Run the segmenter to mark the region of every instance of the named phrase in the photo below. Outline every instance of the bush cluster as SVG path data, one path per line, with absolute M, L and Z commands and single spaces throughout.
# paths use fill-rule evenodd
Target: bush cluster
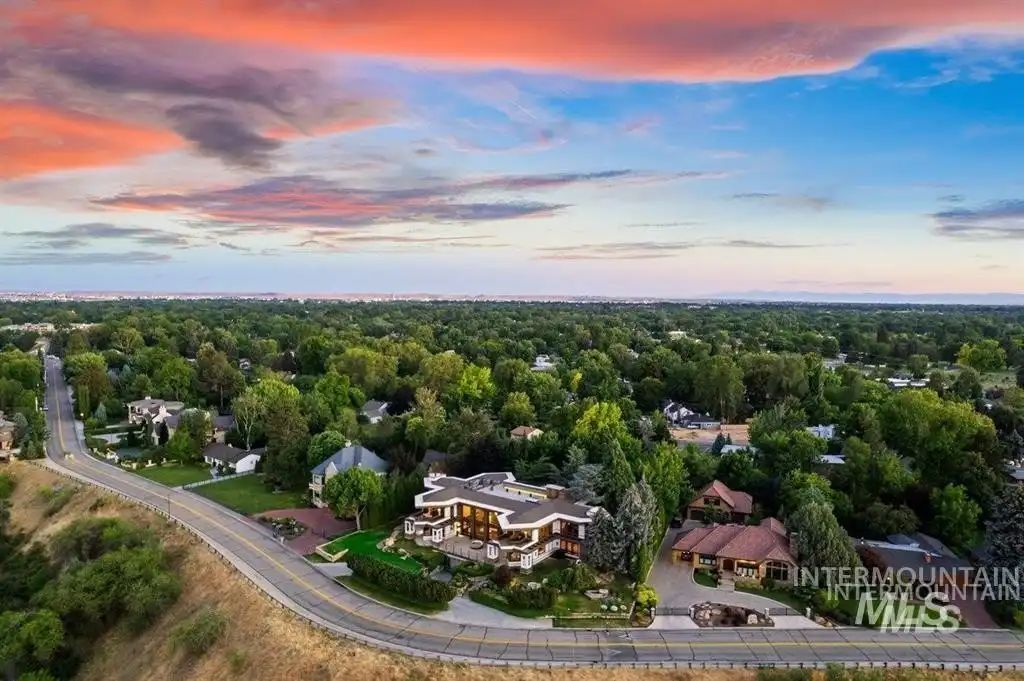
M 194 617 L 178 626 L 174 631 L 172 638 L 174 646 L 182 649 L 194 656 L 200 656 L 213 647 L 226 630 L 227 626 L 227 620 L 217 609 L 208 606 L 199 611 Z
M 634 599 L 637 603 L 637 607 L 644 610 L 648 610 L 657 606 L 658 600 L 658 595 L 654 588 L 646 584 L 638 584 L 634 592 Z
M 546 610 L 553 607 L 558 596 L 558 590 L 546 585 L 536 589 L 532 589 L 522 585 L 518 585 L 505 590 L 506 597 L 510 605 L 520 608 L 539 610 Z
M 597 573 L 589 566 L 579 562 L 566 568 L 547 578 L 546 584 L 551 587 L 564 592 L 577 592 L 594 588 L 598 583 Z
M 418 574 L 412 574 L 372 556 L 352 555 L 346 560 L 355 575 L 393 592 L 419 601 L 431 603 L 446 603 L 452 600 L 456 594 L 452 586 Z

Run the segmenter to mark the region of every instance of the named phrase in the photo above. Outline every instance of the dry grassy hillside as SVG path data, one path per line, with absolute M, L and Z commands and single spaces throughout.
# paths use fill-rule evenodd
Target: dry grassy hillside
M 276 607 L 195 539 L 155 515 L 86 486 L 80 487 L 60 510 L 47 517 L 47 502 L 38 489 L 70 484 L 64 479 L 27 463 L 16 463 L 5 469 L 15 475 L 18 485 L 13 498 L 12 521 L 15 526 L 41 540 L 75 518 L 85 515 L 118 516 L 150 527 L 157 531 L 175 559 L 184 585 L 179 601 L 152 627 L 137 635 L 120 628 L 103 637 L 79 677 L 91 681 L 141 681 L 150 680 L 199 681 L 236 678 L 251 681 L 271 681 L 302 678 L 347 681 L 488 681 L 498 678 L 510 681 L 635 681 L 651 679 L 717 681 L 753 679 L 754 673 L 732 671 L 698 672 L 653 672 L 637 670 L 510 670 L 426 662 L 335 639 L 310 627 Z M 175 627 L 207 604 L 213 604 L 229 619 L 228 631 L 212 650 L 196 661 L 172 649 L 169 636 Z M 939 678 L 936 674 L 918 678 Z M 1012 676 L 990 677 L 1007 680 Z M 960 674 L 958 678 L 978 678 Z

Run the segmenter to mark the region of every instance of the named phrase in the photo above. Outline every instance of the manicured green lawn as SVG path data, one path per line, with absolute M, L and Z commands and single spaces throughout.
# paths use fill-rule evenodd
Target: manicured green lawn
M 778 588 L 755 589 L 746 587 L 742 585 L 736 585 L 736 591 L 759 595 L 769 599 L 777 601 L 802 613 L 804 613 L 807 606 L 807 602 L 791 590 Z
M 324 550 L 333 555 L 344 549 L 348 549 L 347 555 L 364 555 L 374 557 L 409 572 L 417 574 L 424 568 L 424 564 L 417 560 L 401 556 L 396 553 L 382 551 L 376 545 L 387 536 L 387 532 L 371 530 L 362 530 L 338 538 L 328 543 Z
M 694 570 L 694 581 L 698 584 L 706 587 L 717 588 L 718 583 L 714 575 L 709 570 Z
M 134 471 L 138 475 L 170 487 L 174 487 L 210 479 L 210 468 L 205 465 L 183 465 L 175 463 L 168 463 L 163 465 L 149 468 L 140 468 Z
M 226 480 L 194 488 L 194 492 L 240 513 L 254 515 L 270 510 L 303 507 L 307 506 L 305 492 L 291 491 L 272 491 L 265 488 L 261 475 L 246 475 L 241 477 Z
M 447 609 L 447 604 L 435 604 L 409 600 L 393 592 L 385 590 L 379 586 L 357 576 L 353 575 L 336 578 L 338 582 L 372 599 L 403 609 L 422 614 L 433 614 L 441 612 Z

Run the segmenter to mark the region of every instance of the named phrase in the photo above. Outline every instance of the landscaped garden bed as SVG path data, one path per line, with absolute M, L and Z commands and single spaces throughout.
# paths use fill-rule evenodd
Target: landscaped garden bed
M 290 517 L 275 517 L 259 516 L 257 521 L 269 527 L 273 530 L 275 536 L 290 539 L 300 536 L 306 532 L 306 527 L 295 519 Z
M 467 595 L 473 601 L 515 616 L 529 618 L 547 617 L 566 619 L 579 618 L 592 619 L 629 619 L 633 601 L 631 584 L 623 577 L 607 578 L 599 576 L 590 567 L 580 564 L 559 566 L 557 561 L 550 566 L 543 564 L 529 574 L 516 573 L 505 566 L 498 567 L 484 584 L 469 591 Z
M 767 627 L 774 626 L 774 621 L 762 612 L 748 608 L 716 603 L 702 603 L 693 607 L 693 621 L 700 627 Z

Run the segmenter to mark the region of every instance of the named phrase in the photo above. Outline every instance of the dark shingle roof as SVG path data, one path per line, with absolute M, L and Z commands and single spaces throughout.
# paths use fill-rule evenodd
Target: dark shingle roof
M 207 446 L 203 451 L 203 456 L 225 463 L 236 463 L 246 456 L 251 454 L 262 455 L 265 449 L 260 449 L 246 450 L 229 445 L 214 442 Z
M 388 462 L 382 459 L 372 451 L 360 445 L 351 445 L 338 450 L 311 470 L 313 475 L 323 475 L 331 461 L 340 472 L 353 467 L 365 467 L 380 473 L 386 473 L 389 467 Z

